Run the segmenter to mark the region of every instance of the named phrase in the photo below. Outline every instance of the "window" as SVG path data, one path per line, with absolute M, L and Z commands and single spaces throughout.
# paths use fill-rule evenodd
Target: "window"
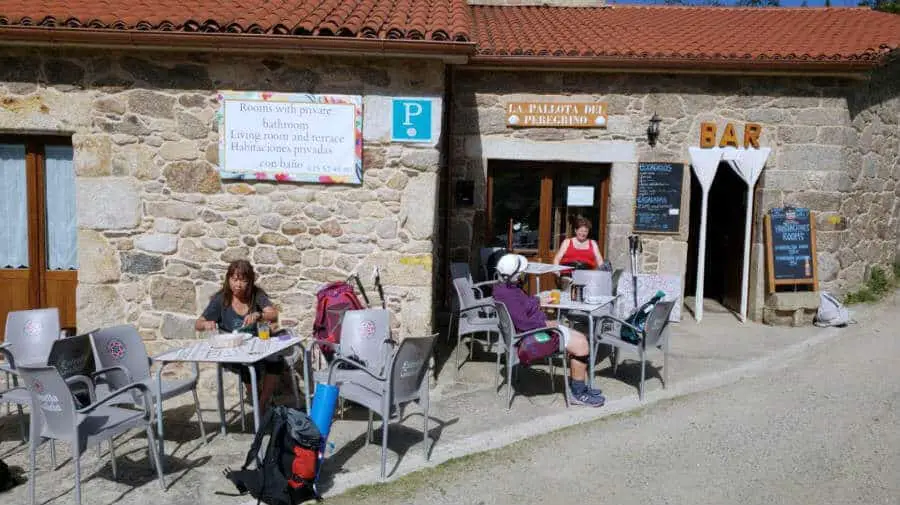
M 75 326 L 75 292 L 78 264 L 73 150 L 69 138 L 51 137 L 0 137 L 0 324 L 4 324 L 8 311 L 48 307 L 58 307 L 62 326 Z

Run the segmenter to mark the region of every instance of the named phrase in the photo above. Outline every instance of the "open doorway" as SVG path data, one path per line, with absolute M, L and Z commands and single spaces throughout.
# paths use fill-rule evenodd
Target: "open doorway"
M 747 201 L 746 184 L 724 161 L 718 169 L 710 190 L 708 199 L 704 289 L 704 310 L 725 310 L 740 312 L 742 265 L 743 257 L 745 216 Z M 690 219 L 688 250 L 688 262 L 685 280 L 685 294 L 692 295 L 696 292 L 697 280 L 697 257 L 699 250 L 699 242 L 702 196 L 702 190 L 699 182 L 692 170 L 691 177 Z

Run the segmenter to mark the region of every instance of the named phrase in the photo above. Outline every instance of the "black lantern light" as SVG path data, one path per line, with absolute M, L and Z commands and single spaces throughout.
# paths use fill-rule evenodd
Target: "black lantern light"
M 655 146 L 659 135 L 659 124 L 661 120 L 655 112 L 649 121 L 650 123 L 647 129 L 647 134 L 648 142 L 650 146 Z

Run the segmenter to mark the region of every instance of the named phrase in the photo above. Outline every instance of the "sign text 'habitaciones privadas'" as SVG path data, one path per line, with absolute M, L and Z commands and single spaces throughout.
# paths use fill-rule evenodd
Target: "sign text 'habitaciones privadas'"
M 607 123 L 607 104 L 603 102 L 580 103 L 570 102 L 557 103 L 549 102 L 512 102 L 507 104 L 506 117 L 507 127 L 543 127 L 566 128 L 605 128 Z
M 296 94 L 261 92 L 222 92 L 217 94 L 221 105 L 217 115 L 219 130 L 219 167 L 222 178 L 244 178 L 327 183 L 362 183 L 362 100 L 360 96 Z

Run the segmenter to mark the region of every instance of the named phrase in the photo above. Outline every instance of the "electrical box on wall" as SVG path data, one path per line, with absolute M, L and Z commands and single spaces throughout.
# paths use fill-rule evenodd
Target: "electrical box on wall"
M 474 181 L 470 180 L 457 180 L 455 188 L 455 204 L 460 207 L 470 207 L 474 205 Z

